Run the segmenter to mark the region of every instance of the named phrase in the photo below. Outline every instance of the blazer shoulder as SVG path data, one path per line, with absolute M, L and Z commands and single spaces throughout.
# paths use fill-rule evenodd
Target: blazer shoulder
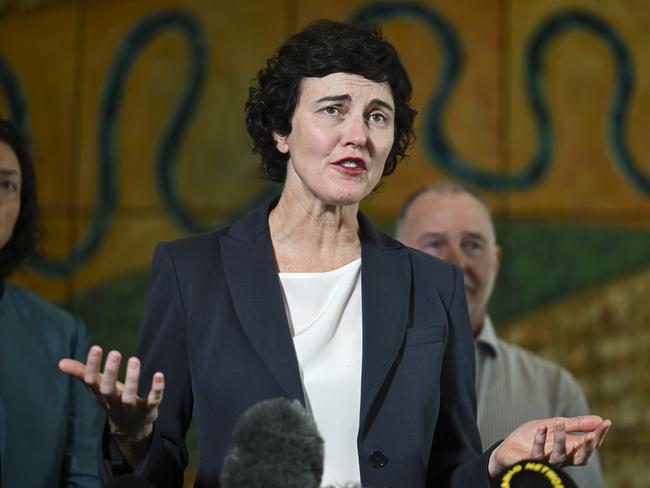
M 197 258 L 201 258 L 213 252 L 218 251 L 220 238 L 228 233 L 230 225 L 222 228 L 212 230 L 170 241 L 164 241 L 157 244 L 156 248 L 165 248 L 175 257 L 189 258 L 193 256 Z
M 209 278 L 223 268 L 222 246 L 225 241 L 230 241 L 245 245 L 251 244 L 267 231 L 268 212 L 273 202 L 270 202 L 259 207 L 250 213 L 236 220 L 229 225 L 216 229 L 171 241 L 158 243 L 155 249 L 152 264 L 152 271 L 165 270 L 173 272 L 184 283 L 186 279 Z
M 274 204 L 273 200 L 253 210 L 248 214 L 234 221 L 229 225 L 213 230 L 172 241 L 159 244 L 158 248 L 166 248 L 175 257 L 202 259 L 220 251 L 220 240 L 227 235 L 229 239 L 246 243 L 250 243 L 259 237 L 268 227 L 267 221 L 270 210 Z
M 180 280 L 184 282 L 186 278 L 204 276 L 206 271 L 220 268 L 221 258 L 220 238 L 227 232 L 228 227 L 220 229 L 214 230 L 203 233 L 181 238 L 176 240 L 159 242 L 155 247 L 152 260 L 150 282 L 152 277 L 160 273 L 172 273 Z
M 450 263 L 413 248 L 406 247 L 410 255 L 413 271 L 418 277 L 417 281 L 425 283 L 425 287 L 432 289 L 436 289 L 438 293 L 448 305 L 451 302 L 454 291 L 458 285 L 458 280 L 462 278 L 462 272 L 457 265 Z

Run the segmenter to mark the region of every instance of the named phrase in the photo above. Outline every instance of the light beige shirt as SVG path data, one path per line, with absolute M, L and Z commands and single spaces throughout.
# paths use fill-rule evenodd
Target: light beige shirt
M 498 338 L 490 318 L 487 316 L 481 331 L 475 340 L 476 368 L 476 388 L 478 409 L 477 421 L 484 449 L 504 438 L 518 426 L 532 419 L 560 416 L 567 417 L 589 414 L 589 408 L 584 394 L 574 378 L 565 368 L 543 359 L 531 352 L 506 342 Z M 602 488 L 602 475 L 598 456 L 594 455 L 586 466 L 567 468 L 567 472 L 581 488 Z

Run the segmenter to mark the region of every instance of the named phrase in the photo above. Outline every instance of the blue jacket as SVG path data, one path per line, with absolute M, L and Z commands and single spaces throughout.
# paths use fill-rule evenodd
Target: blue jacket
M 269 233 L 267 205 L 224 229 L 157 246 L 154 258 L 151 280 L 138 342 L 138 354 L 143 364 L 143 378 L 149 380 L 156 370 L 165 373 L 166 386 L 149 455 L 139 471 L 158 487 L 181 487 L 187 456 L 184 441 L 190 422 L 194 423 L 200 448 L 195 487 L 215 487 L 234 424 L 246 409 L 261 400 L 281 396 L 304 401 L 298 364 L 286 316 Z M 363 216 L 359 215 L 362 251 L 362 313 L 363 317 L 362 386 L 358 447 L 362 484 L 371 487 L 479 487 L 488 485 L 487 465 L 489 452 L 480 456 L 481 443 L 475 421 L 474 354 L 461 270 L 405 246 L 374 230 Z
M 85 362 L 89 343 L 82 323 L 62 310 L 24 289 L 5 283 L 0 280 L 0 487 L 11 488 L 98 487 L 97 456 L 102 417 L 101 412 L 81 382 L 60 372 L 57 363 L 61 358 L 71 357 Z

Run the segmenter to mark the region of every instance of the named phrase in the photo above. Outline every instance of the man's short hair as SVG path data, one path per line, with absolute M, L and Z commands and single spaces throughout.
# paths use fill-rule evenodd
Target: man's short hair
M 421 196 L 430 193 L 445 194 L 443 193 L 466 194 L 472 197 L 480 203 L 486 211 L 491 225 L 494 231 L 494 224 L 492 218 L 492 210 L 490 205 L 483 195 L 471 187 L 453 180 L 441 180 L 430 184 L 417 190 L 408 197 L 402 206 L 398 213 L 396 223 L 396 232 L 399 237 L 409 210 L 412 204 Z

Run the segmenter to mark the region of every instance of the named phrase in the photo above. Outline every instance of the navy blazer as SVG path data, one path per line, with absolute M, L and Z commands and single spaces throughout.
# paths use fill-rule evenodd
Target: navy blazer
M 195 487 L 216 487 L 234 424 L 248 407 L 266 398 L 283 397 L 304 401 L 298 364 L 286 315 L 268 227 L 270 203 L 227 228 L 159 245 L 154 255 L 151 279 L 138 341 L 143 378 L 150 378 L 156 370 L 165 373 L 166 386 L 149 453 L 140 472 L 158 487 L 181 487 L 187 458 L 184 435 L 193 422 L 200 447 Z M 462 275 L 458 268 L 407 247 L 373 229 L 360 213 L 363 338 L 360 418 L 358 445 L 361 480 L 365 487 L 479 487 L 488 485 L 488 452 L 480 456 L 481 443 L 476 424 L 474 381 L 475 361 Z

